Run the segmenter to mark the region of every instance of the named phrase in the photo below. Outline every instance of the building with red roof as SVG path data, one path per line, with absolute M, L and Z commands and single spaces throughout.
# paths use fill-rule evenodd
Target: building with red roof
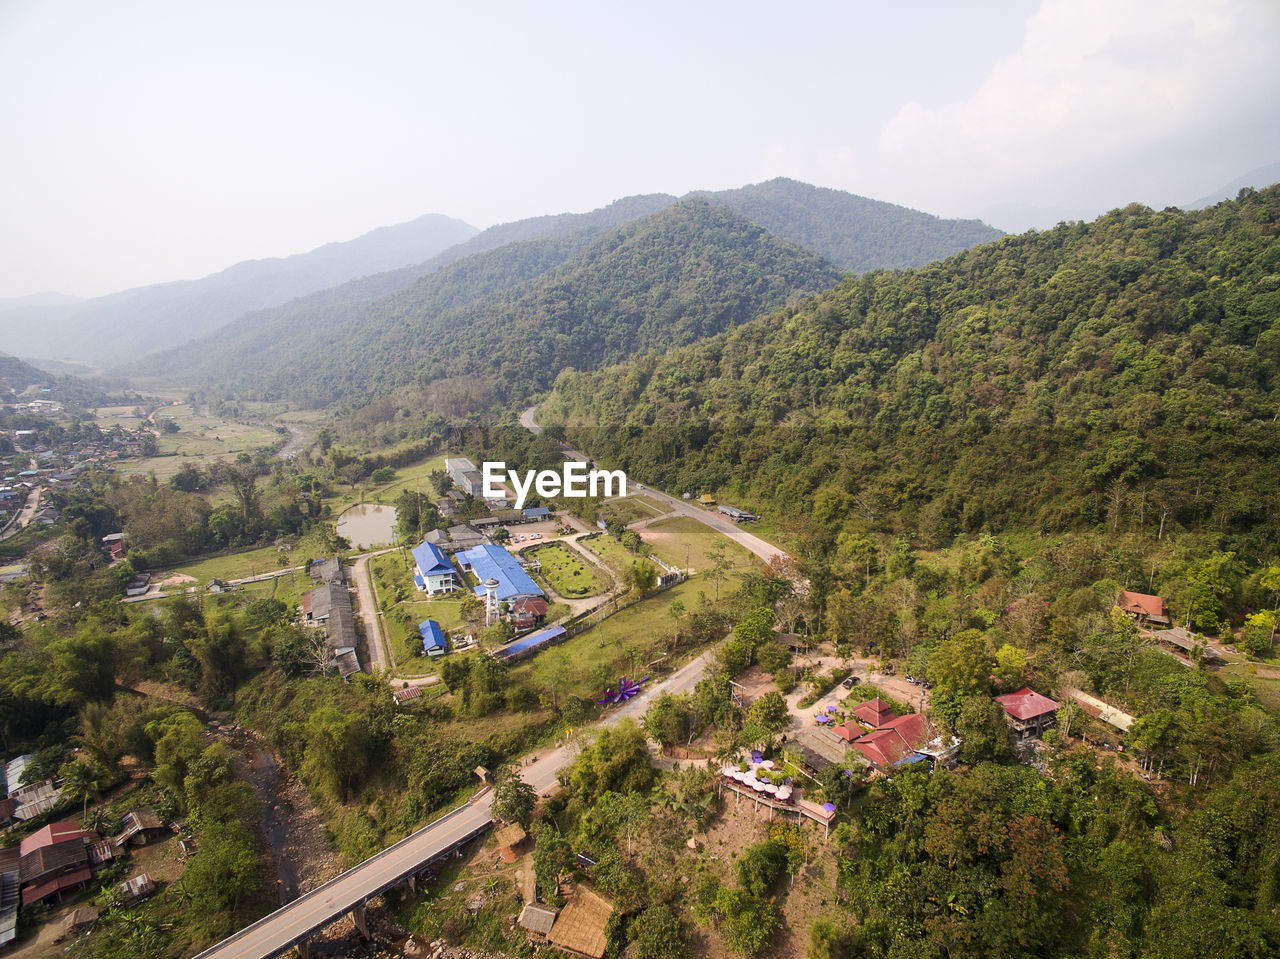
M 80 839 L 86 844 L 100 839 L 98 834 L 92 830 L 85 829 L 77 820 L 64 820 L 46 826 L 24 838 L 20 844 L 20 854 L 24 856 L 40 848 L 74 839 Z
M 1116 604 L 1126 613 L 1140 622 L 1150 622 L 1160 624 L 1169 624 L 1170 620 L 1166 614 L 1163 599 L 1158 596 L 1127 591 L 1122 591 Z
M 852 744 L 874 768 L 884 771 L 914 756 L 920 747 L 926 745 L 934 735 L 924 714 L 914 713 L 892 719 L 880 727 L 856 740 Z
M 873 729 L 881 727 L 895 719 L 899 718 L 899 714 L 890 707 L 888 703 L 877 697 L 854 706 L 850 711 L 852 716 L 865 726 Z
M 995 701 L 1004 708 L 1008 722 L 1021 738 L 1039 734 L 1054 721 L 1059 704 L 1027 687 L 1014 692 L 995 697 Z

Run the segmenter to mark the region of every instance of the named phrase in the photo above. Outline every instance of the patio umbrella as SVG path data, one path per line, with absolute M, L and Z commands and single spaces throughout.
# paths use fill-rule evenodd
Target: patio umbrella
M 748 774 L 736 769 L 731 774 L 732 778 L 739 782 L 744 782 Z
M 835 713 L 837 708 L 835 705 L 826 705 L 826 712 L 830 714 L 831 713 Z
M 793 791 L 791 786 L 785 785 L 777 788 L 777 797 L 781 800 L 788 800 L 791 796 Z
M 836 810 L 836 806 L 833 803 L 828 802 L 823 803 L 822 807 L 827 813 L 832 813 Z
M 738 772 L 737 767 L 733 766 L 725 766 L 722 770 L 722 775 L 732 777 L 734 773 Z
M 762 788 L 764 792 L 771 794 L 775 794 L 779 791 L 779 787 L 771 784 L 765 783 Z
M 827 724 L 829 721 L 829 717 L 825 715 L 820 715 L 815 718 L 816 722 L 820 724 Z
M 770 770 L 774 768 L 775 764 L 772 760 L 766 760 L 762 760 L 759 764 L 760 768 Z

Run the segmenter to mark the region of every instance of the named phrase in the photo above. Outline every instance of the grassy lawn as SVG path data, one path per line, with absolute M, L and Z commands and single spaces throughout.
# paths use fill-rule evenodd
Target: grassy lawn
M 1274 678 L 1250 671 L 1250 663 L 1241 662 L 1220 668 L 1217 672 L 1220 677 L 1228 681 L 1237 681 L 1242 680 L 1253 686 L 1262 707 L 1272 714 L 1280 713 L 1280 678 Z M 1276 669 L 1273 663 L 1256 664 L 1269 674 Z
M 399 672 L 405 675 L 435 674 L 435 662 L 419 655 L 422 641 L 417 624 L 427 619 L 435 619 L 448 634 L 471 631 L 461 614 L 465 595 L 460 592 L 428 599 L 412 582 L 412 570 L 406 567 L 402 553 L 398 551 L 371 559 L 370 566 L 383 615 L 382 620 Z
M 440 497 L 428 480 L 432 472 L 443 469 L 446 455 L 439 455 L 409 466 L 397 469 L 395 479 L 381 486 L 365 486 L 361 496 L 361 490 L 343 486 L 335 490 L 337 497 L 333 502 L 333 512 L 337 514 L 360 502 L 391 505 L 404 489 L 421 490 L 424 500 L 434 504 Z
M 210 558 L 171 568 L 164 572 L 181 574 L 193 577 L 200 585 L 207 585 L 211 579 L 216 578 L 226 581 L 248 577 L 282 569 L 281 558 L 285 567 L 301 566 L 305 560 L 317 555 L 299 546 L 289 551 L 279 553 L 274 546 L 258 548 L 232 554 Z M 299 572 L 297 578 L 306 579 L 305 573 Z
M 541 574 L 556 592 L 565 597 L 576 598 L 596 595 L 606 590 L 610 585 L 605 576 L 592 564 L 577 553 L 572 547 L 560 542 L 554 542 L 524 550 L 523 555 L 537 559 L 542 565 Z
M 726 548 L 725 556 L 735 569 L 744 571 L 758 566 L 758 560 L 747 550 L 708 527 L 688 517 L 677 517 L 655 523 L 639 531 L 643 540 L 652 552 L 665 562 L 683 569 L 688 556 L 688 562 L 694 571 L 704 570 L 710 566 L 707 551 L 714 543 L 723 543 Z
M 638 557 L 630 552 L 611 536 L 607 534 L 601 534 L 590 538 L 576 541 L 575 545 L 592 553 L 598 557 L 617 575 L 621 575 L 622 570 L 630 566 Z
M 159 456 L 131 461 L 120 466 L 122 474 L 155 472 L 158 478 L 165 479 L 177 473 L 186 460 L 205 466 L 220 458 L 233 458 L 240 453 L 277 443 L 283 438 L 275 429 L 264 424 L 246 424 L 214 416 L 201 416 L 187 403 L 160 407 L 154 417 L 156 424 L 170 419 L 179 426 L 179 432 L 174 434 L 162 433 L 158 438 Z M 96 421 L 105 430 L 116 424 L 129 429 L 140 429 L 144 424 L 133 412 L 135 407 L 100 407 L 95 412 Z

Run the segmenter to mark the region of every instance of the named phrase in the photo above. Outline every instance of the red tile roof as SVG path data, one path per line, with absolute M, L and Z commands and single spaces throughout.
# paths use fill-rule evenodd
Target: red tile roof
M 878 697 L 871 700 L 863 702 L 852 708 L 851 712 L 853 716 L 863 723 L 873 728 L 878 728 L 900 716 L 884 701 Z
M 1001 704 L 1007 714 L 1018 720 L 1026 721 L 1051 713 L 1055 713 L 1059 707 L 1058 703 L 1036 692 L 1029 687 L 1025 687 L 1015 692 L 995 697 L 995 701 Z
M 1122 591 L 1117 604 L 1126 612 L 1133 614 L 1163 619 L 1165 615 L 1163 599 L 1158 596 L 1127 591 Z
M 891 766 L 912 753 L 930 739 L 930 730 L 926 719 L 922 714 L 915 713 L 896 718 L 852 743 L 874 765 L 882 767 Z

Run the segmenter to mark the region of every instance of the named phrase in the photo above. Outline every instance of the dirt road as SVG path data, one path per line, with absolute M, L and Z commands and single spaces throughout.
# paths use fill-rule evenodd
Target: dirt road
M 374 589 L 368 567 L 370 558 L 399 549 L 395 548 L 363 554 L 357 557 L 352 568 L 351 580 L 356 587 L 359 612 L 365 624 L 366 643 L 370 660 L 368 669 L 371 674 L 389 673 L 395 669 L 395 662 L 380 623 Z

